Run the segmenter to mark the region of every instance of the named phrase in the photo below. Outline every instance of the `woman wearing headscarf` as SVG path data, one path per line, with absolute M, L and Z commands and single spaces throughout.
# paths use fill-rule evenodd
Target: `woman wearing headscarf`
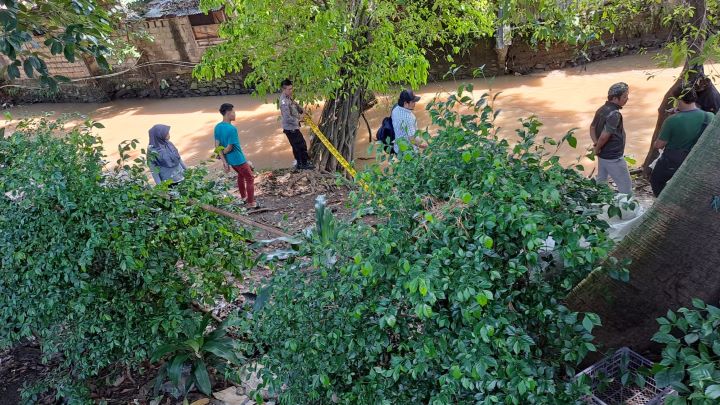
M 167 180 L 171 180 L 173 185 L 178 183 L 184 179 L 184 172 L 186 167 L 180 156 L 176 147 L 169 141 L 170 133 L 170 127 L 162 124 L 156 124 L 149 130 L 148 163 L 155 183 L 159 184 Z

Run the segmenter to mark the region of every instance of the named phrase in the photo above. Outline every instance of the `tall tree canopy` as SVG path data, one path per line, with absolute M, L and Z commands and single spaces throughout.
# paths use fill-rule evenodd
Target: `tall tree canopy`
M 230 18 L 221 26 L 220 35 L 227 41 L 207 51 L 194 73 L 201 78 L 210 79 L 242 71 L 246 65 L 252 69 L 246 80 L 261 96 L 276 91 L 283 79 L 290 78 L 295 81 L 299 101 L 310 102 L 326 100 L 320 127 L 345 157 L 351 158 L 360 112 L 367 101 L 377 92 L 386 92 L 398 85 L 416 88 L 427 81 L 429 65 L 427 50 L 444 45 L 456 53 L 473 38 L 492 35 L 498 25 L 510 25 L 520 34 L 535 43 L 561 41 L 579 44 L 598 38 L 598 33 L 613 30 L 630 16 L 637 13 L 647 1 L 635 0 L 602 7 L 595 2 L 587 0 L 567 2 L 552 0 L 531 1 L 443 0 L 413 2 L 381 0 L 302 0 L 290 2 L 279 0 L 201 0 L 202 9 L 207 10 L 223 7 Z M 334 170 L 337 162 L 319 145 L 313 145 L 312 150 L 322 169 Z
M 425 55 L 427 47 L 434 43 L 452 43 L 465 36 L 490 34 L 493 29 L 492 4 L 487 0 L 460 1 L 452 0 L 405 2 L 380 0 L 334 1 L 301 0 L 293 3 L 281 0 L 241 1 L 202 0 L 201 4 L 205 10 L 225 5 L 226 14 L 231 16 L 219 32 L 228 41 L 208 51 L 195 72 L 201 78 L 213 78 L 240 71 L 246 62 L 252 69 L 246 81 L 255 87 L 260 95 L 276 91 L 284 78 L 295 80 L 298 100 L 307 102 L 326 99 L 320 127 L 345 157 L 351 158 L 360 111 L 373 92 L 386 92 L 396 83 L 416 87 L 426 82 L 429 63 Z M 335 170 L 336 162 L 320 144 L 311 146 L 312 153 L 322 169 Z

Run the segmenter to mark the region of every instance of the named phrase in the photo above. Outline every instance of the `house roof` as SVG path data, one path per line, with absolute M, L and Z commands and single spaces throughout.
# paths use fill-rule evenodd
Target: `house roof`
M 146 18 L 154 18 L 177 17 L 185 16 L 202 13 L 199 6 L 200 0 L 153 0 L 146 5 L 146 11 L 143 17 Z

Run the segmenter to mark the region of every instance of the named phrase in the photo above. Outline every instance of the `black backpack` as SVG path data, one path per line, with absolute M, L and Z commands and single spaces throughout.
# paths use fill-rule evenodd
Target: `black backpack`
M 391 117 L 385 117 L 382 122 L 381 127 L 377 130 L 376 137 L 377 141 L 383 143 L 385 152 L 391 154 L 395 154 L 394 147 L 395 135 L 394 131 Z

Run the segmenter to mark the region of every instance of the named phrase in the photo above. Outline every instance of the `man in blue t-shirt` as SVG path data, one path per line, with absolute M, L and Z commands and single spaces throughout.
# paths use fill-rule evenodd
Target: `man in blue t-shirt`
M 216 125 L 214 131 L 214 135 L 216 146 L 222 146 L 223 149 L 220 153 L 226 172 L 231 167 L 238 175 L 237 182 L 239 193 L 250 209 L 259 207 L 254 198 L 254 179 L 252 170 L 243 153 L 240 144 L 237 129 L 230 123 L 235 120 L 234 105 L 225 103 L 220 106 L 220 112 L 224 120 Z

